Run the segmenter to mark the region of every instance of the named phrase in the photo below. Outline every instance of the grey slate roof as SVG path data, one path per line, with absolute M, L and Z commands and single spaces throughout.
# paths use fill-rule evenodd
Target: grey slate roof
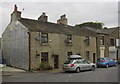
M 91 36 L 96 37 L 97 35 L 97 33 L 90 30 L 89 30 L 82 28 L 78 28 L 73 26 L 67 25 L 67 26 L 60 24 L 53 23 L 49 22 L 43 22 L 36 20 L 29 19 L 23 18 L 22 18 L 18 20 L 20 21 L 20 22 L 31 31 L 41 32 L 52 33 L 66 34 L 75 35 L 87 36 Z
M 106 34 L 111 34 L 112 32 L 117 30 L 118 32 L 119 30 L 119 28 L 118 27 L 114 27 L 114 28 L 103 29 L 102 31 L 108 33 Z
M 97 29 L 89 27 L 84 27 L 84 28 L 92 31 L 97 33 L 98 34 L 103 34 L 107 35 L 108 33 L 104 31 Z

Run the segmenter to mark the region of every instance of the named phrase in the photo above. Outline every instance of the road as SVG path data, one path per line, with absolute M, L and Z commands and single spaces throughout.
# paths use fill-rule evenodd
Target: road
M 118 65 L 117 67 L 101 68 L 96 68 L 96 70 L 94 71 L 85 71 L 78 73 L 73 72 L 67 73 L 63 72 L 49 73 L 32 72 L 16 73 L 12 73 L 12 75 L 8 76 L 3 76 L 3 82 L 118 82 Z

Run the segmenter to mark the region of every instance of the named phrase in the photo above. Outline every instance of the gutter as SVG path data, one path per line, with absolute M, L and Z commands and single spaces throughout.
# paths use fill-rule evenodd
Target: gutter
M 29 46 L 28 45 L 29 49 L 29 72 L 31 69 L 31 36 L 30 32 L 28 32 L 29 38 L 28 37 L 29 41 L 28 43 L 30 44 L 28 44 Z

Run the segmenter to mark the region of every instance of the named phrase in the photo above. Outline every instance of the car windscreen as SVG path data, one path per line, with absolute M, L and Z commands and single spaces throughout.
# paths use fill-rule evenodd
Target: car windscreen
M 73 60 L 69 60 L 64 63 L 65 64 L 69 64 L 73 62 Z

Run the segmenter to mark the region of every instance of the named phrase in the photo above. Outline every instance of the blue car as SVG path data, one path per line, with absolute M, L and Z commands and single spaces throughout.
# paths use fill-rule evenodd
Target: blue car
M 97 59 L 97 65 L 96 63 L 97 67 L 104 67 L 108 68 L 110 66 L 116 66 L 117 65 L 117 61 L 112 59 L 108 57 L 103 57 L 105 58 L 101 58 Z

